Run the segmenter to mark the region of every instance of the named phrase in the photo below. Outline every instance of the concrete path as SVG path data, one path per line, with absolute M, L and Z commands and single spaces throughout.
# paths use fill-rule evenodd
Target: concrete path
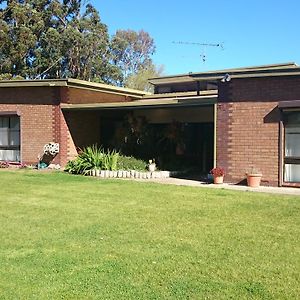
M 147 182 L 154 182 L 164 184 L 170 184 L 186 186 L 205 187 L 209 188 L 222 189 L 226 189 L 240 191 L 263 192 L 265 193 L 282 194 L 298 196 L 300 197 L 300 188 L 280 187 L 267 187 L 263 186 L 256 188 L 251 188 L 247 186 L 237 185 L 224 183 L 224 184 L 217 185 L 219 184 L 207 184 L 209 183 L 193 180 L 182 179 L 174 178 L 166 178 L 162 179 L 152 179 L 142 180 L 140 181 Z

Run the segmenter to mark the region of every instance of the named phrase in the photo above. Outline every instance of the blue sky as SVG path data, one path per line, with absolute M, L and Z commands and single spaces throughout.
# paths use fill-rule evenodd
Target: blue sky
M 300 63 L 300 0 L 294 0 L 217 0 L 213 1 L 191 0 L 180 1 L 160 0 L 145 1 L 133 0 L 92 0 L 91 2 L 99 11 L 102 20 L 108 27 L 111 35 L 118 29 L 146 30 L 154 38 L 156 45 L 156 53 L 154 57 L 154 63 L 165 65 L 165 74 L 175 74 L 244 66 L 267 64 L 294 61 Z M 216 47 L 203 47 L 192 45 L 173 44 L 172 41 L 180 41 L 204 43 L 224 43 L 224 51 Z M 205 52 L 207 62 L 203 63 L 201 56 Z

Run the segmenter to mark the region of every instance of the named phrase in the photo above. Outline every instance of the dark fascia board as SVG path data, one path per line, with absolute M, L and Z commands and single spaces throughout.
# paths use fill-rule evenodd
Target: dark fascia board
M 50 79 L 48 80 L 6 80 L 0 81 L 0 87 L 47 87 L 53 87 L 60 86 L 58 87 L 67 86 L 67 79 Z
M 149 79 L 149 82 L 155 85 L 184 82 L 191 81 L 196 78 L 199 80 L 205 80 L 209 79 L 211 80 L 218 79 L 222 78 L 225 74 L 235 75 L 239 75 L 243 76 L 248 75 L 248 77 L 254 77 L 253 75 L 265 74 L 264 76 L 271 75 L 272 73 L 276 74 L 287 73 L 300 72 L 300 68 L 297 64 L 293 63 L 286 63 L 280 64 L 257 66 L 241 68 L 230 69 L 202 72 L 184 74 L 172 76 L 165 76 L 154 78 Z
M 69 87 L 85 89 L 107 93 L 122 95 L 126 96 L 130 96 L 134 98 L 140 98 L 146 95 L 151 95 L 151 93 L 146 92 L 133 89 L 118 87 L 106 84 L 90 82 L 88 81 L 74 79 L 68 78 L 70 79 L 53 79 L 31 80 L 8 80 L 0 81 L 0 88 L 25 87 Z
M 140 98 L 145 95 L 151 95 L 151 93 L 143 91 L 128 88 L 118 87 L 106 84 L 86 81 L 75 79 L 68 79 L 68 87 L 82 88 L 85 89 L 95 90 L 106 93 L 118 94 L 138 98 Z
M 183 97 L 164 99 L 139 100 L 135 101 L 125 102 L 101 103 L 85 104 L 66 104 L 64 103 L 60 105 L 63 110 L 99 110 L 116 109 L 120 110 L 133 109 L 157 108 L 170 107 L 179 107 L 202 106 L 212 105 L 217 103 L 217 95 L 214 96 L 210 96 L 202 97 L 204 96 L 190 97 Z
M 279 108 L 282 109 L 296 108 L 300 108 L 300 100 L 292 100 L 288 101 L 280 101 L 278 105 Z

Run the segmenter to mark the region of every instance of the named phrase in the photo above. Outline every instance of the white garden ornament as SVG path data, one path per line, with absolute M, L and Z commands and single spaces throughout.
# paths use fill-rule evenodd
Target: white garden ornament
M 49 143 L 44 145 L 44 154 L 54 156 L 58 154 L 59 152 L 59 144 L 57 143 L 51 142 Z

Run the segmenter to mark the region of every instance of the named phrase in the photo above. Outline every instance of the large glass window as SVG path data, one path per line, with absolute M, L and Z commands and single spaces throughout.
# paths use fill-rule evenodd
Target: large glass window
M 300 182 L 300 112 L 285 112 L 285 123 L 284 121 L 285 128 L 285 147 L 284 168 L 284 182 Z
M 20 118 L 17 116 L 0 116 L 0 160 L 3 161 L 16 161 L 16 162 L 20 161 Z

